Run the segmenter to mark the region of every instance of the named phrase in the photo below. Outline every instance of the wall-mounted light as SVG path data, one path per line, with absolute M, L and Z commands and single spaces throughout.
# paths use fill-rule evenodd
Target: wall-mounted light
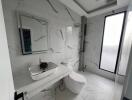
M 72 33 L 72 26 L 68 26 L 67 28 L 67 32 L 70 33 Z

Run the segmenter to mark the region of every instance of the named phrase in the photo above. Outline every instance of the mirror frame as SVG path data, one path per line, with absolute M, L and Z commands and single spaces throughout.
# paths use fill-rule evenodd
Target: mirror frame
M 36 54 L 42 53 L 46 53 L 48 50 L 48 20 L 44 18 L 35 16 L 31 14 L 24 12 L 17 12 L 17 26 L 20 40 L 21 49 L 22 55 Z M 25 51 L 24 42 L 22 41 L 24 41 L 23 37 L 22 26 L 22 21 L 21 17 L 23 16 L 27 17 L 33 19 L 34 19 L 45 22 L 47 25 L 47 31 L 46 29 L 47 33 L 47 37 L 46 35 L 47 41 L 47 49 L 38 51 L 34 51 L 28 52 Z

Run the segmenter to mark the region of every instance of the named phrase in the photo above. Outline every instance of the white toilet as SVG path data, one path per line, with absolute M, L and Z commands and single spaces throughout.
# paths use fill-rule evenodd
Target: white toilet
M 72 66 L 70 66 L 69 64 L 66 66 L 72 70 L 70 74 L 69 73 L 69 77 L 68 75 L 64 80 L 66 87 L 72 92 L 76 94 L 79 94 L 80 92 L 86 84 L 87 81 L 86 81 L 85 77 L 81 75 L 74 71 L 73 70 Z

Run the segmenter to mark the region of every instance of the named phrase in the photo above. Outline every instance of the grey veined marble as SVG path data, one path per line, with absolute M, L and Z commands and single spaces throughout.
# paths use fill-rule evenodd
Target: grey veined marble
M 87 84 L 83 90 L 82 90 L 80 94 L 76 95 L 72 93 L 68 90 L 67 89 L 64 91 L 63 92 L 58 90 L 57 93 L 56 100 L 120 100 L 122 88 L 122 85 L 118 84 L 117 84 L 115 88 L 115 84 L 114 81 L 110 80 L 100 76 L 87 72 L 81 72 L 82 75 L 85 76 L 86 80 L 87 78 Z

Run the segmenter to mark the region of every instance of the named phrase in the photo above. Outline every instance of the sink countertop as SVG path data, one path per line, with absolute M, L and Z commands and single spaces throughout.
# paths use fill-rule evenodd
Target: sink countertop
M 21 76 L 21 74 L 19 78 L 21 79 L 21 84 L 20 86 L 22 87 L 18 87 L 17 90 L 18 94 L 20 92 L 24 92 L 28 94 L 28 96 L 27 94 L 28 98 L 30 98 L 41 91 L 48 88 L 61 79 L 69 75 L 70 71 L 66 66 L 60 64 L 59 66 L 58 64 L 57 70 L 56 72 L 50 75 L 49 76 L 37 81 L 33 81 L 31 78 L 30 73 L 28 76 L 24 75 L 27 77 L 22 77 L 24 80 L 25 81 L 22 81 Z
M 45 70 L 41 69 L 40 69 L 39 65 L 34 65 L 30 67 L 29 66 L 30 73 L 31 71 L 31 75 L 35 75 L 40 74 L 44 72 L 48 71 L 57 67 L 57 65 L 51 62 L 48 62 L 48 66 Z

